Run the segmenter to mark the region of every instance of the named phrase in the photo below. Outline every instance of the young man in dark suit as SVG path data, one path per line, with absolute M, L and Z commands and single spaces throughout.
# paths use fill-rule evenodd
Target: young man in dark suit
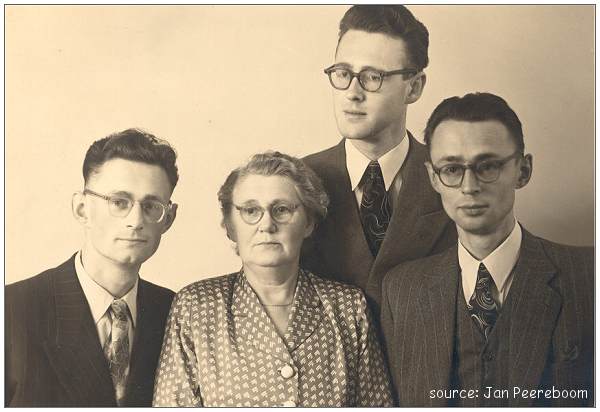
M 451 249 L 436 255 L 400 265 L 389 272 L 383 281 L 382 324 L 393 381 L 399 404 L 403 406 L 541 406 L 594 405 L 594 274 L 593 249 L 561 245 L 532 235 L 516 221 L 513 210 L 516 190 L 528 184 L 532 171 L 532 155 L 525 155 L 522 128 L 518 117 L 502 98 L 488 93 L 476 93 L 444 100 L 431 115 L 424 135 L 431 155 L 427 167 L 431 184 L 441 196 L 445 210 L 457 226 L 459 241 Z
M 84 228 L 85 238 L 82 248 L 63 264 L 31 278 L 5 287 L 5 406 L 151 406 L 155 371 L 162 344 L 165 323 L 173 296 L 173 292 L 139 278 L 139 267 L 157 250 L 162 234 L 168 230 L 175 219 L 177 205 L 169 201 L 178 179 L 175 152 L 168 143 L 139 130 L 130 129 L 96 141 L 88 150 L 83 164 L 84 190 L 73 195 L 72 208 L 74 216 Z
M 320 176 L 331 199 L 328 216 L 305 243 L 302 255 L 302 265 L 315 273 L 359 286 L 365 291 L 375 313 L 377 313 L 382 277 L 390 268 L 403 261 L 419 258 L 444 249 L 456 241 L 455 229 L 444 212 L 438 195 L 431 189 L 423 163 L 426 159 L 426 150 L 406 129 L 407 106 L 420 98 L 427 79 L 423 71 L 428 63 L 428 30 L 402 5 L 371 6 L 361 5 L 350 8 L 341 20 L 335 64 L 325 70 L 333 89 L 334 108 L 338 129 L 343 138 L 336 146 L 304 158 L 305 162 Z

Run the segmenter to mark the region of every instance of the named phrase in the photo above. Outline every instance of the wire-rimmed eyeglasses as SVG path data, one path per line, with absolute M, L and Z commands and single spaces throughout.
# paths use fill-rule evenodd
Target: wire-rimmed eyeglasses
M 167 206 L 158 200 L 150 199 L 139 201 L 120 195 L 104 195 L 93 191 L 89 189 L 84 189 L 83 194 L 90 195 L 106 200 L 109 212 L 112 216 L 121 218 L 125 217 L 129 214 L 135 203 L 139 203 L 141 207 L 144 217 L 148 222 L 155 223 L 161 222 L 171 206 L 171 201 Z
M 281 224 L 288 223 L 292 218 L 299 205 L 300 204 L 293 204 L 285 202 L 277 202 L 268 206 L 269 214 L 274 221 Z M 243 221 L 248 224 L 253 225 L 258 223 L 264 216 L 266 209 L 256 204 L 252 204 L 240 206 L 234 204 L 234 206 L 238 211 Z

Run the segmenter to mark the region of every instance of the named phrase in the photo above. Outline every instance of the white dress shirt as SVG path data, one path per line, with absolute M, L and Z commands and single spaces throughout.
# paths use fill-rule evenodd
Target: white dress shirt
M 386 191 L 390 192 L 389 199 L 393 208 L 402 184 L 402 176 L 399 172 L 406 159 L 409 148 L 409 140 L 406 133 L 401 142 L 378 159 L 382 172 Z M 355 194 L 358 206 L 360 207 L 363 191 L 362 185 L 359 185 L 366 169 L 371 160 L 364 155 L 353 145 L 349 139 L 345 139 L 346 164 L 351 183 L 351 187 Z
M 75 267 L 76 273 L 91 311 L 93 319 L 96 325 L 101 346 L 103 347 L 110 335 L 111 331 L 111 318 L 108 310 L 114 300 L 117 299 L 93 280 L 84 269 L 81 258 L 81 251 L 79 251 L 75 257 Z M 131 355 L 137 311 L 137 296 L 139 276 L 134 285 L 122 298 L 128 306 L 130 318 L 128 335 L 129 339 L 129 350 Z
M 506 298 L 513 280 L 513 269 L 518 259 L 519 255 L 522 238 L 522 231 L 520 225 L 515 221 L 514 228 L 506 239 L 491 253 L 481 261 L 473 257 L 462 244 L 458 241 L 458 258 L 461 271 L 462 283 L 465 300 L 468 302 L 474 293 L 479 265 L 483 263 L 489 272 L 493 279 L 496 287 L 492 287 L 492 294 L 497 304 L 501 307 Z

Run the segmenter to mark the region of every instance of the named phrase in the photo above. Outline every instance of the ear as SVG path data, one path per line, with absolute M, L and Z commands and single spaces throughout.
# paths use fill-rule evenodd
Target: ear
M 72 213 L 75 218 L 80 224 L 85 225 L 87 224 L 89 217 L 89 211 L 87 207 L 85 199 L 87 197 L 81 192 L 75 192 L 72 196 Z
M 527 185 L 530 180 L 532 175 L 533 163 L 532 155 L 527 153 L 520 161 L 520 165 L 519 176 L 517 181 L 516 188 L 519 189 Z
M 232 242 L 237 243 L 237 237 L 233 228 L 230 222 L 226 219 L 223 222 L 223 227 L 225 228 L 227 237 L 232 241 Z
M 168 230 L 169 230 L 173 223 L 176 217 L 177 213 L 178 204 L 174 203 L 171 206 L 170 210 L 166 213 L 164 224 L 162 228 L 161 234 L 163 234 Z
M 434 170 L 432 164 L 428 161 L 427 160 L 424 164 L 427 170 L 429 179 L 431 184 L 433 188 L 436 192 L 440 193 L 440 189 L 439 187 L 440 183 Z
M 307 222 L 305 229 L 304 235 L 304 239 L 308 238 L 313 232 L 316 226 L 315 219 L 312 217 L 308 217 Z
M 410 79 L 409 92 L 406 98 L 406 104 L 410 104 L 416 102 L 421 96 L 425 86 L 426 82 L 426 76 L 424 72 L 419 72 Z

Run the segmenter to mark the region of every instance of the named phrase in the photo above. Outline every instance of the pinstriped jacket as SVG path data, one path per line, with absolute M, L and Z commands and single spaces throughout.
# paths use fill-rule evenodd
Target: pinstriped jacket
M 283 338 L 279 336 L 258 298 L 243 274 L 237 273 L 196 282 L 182 289 L 174 300 L 168 322 L 155 385 L 154 406 L 391 406 L 391 387 L 379 344 L 372 326 L 364 295 L 358 288 L 323 279 L 301 270 L 299 276 L 287 331 Z
M 509 369 L 509 393 L 513 395 L 515 386 L 522 391 L 548 388 L 586 390 L 587 397 L 548 399 L 545 395 L 537 399 L 511 395 L 508 399 L 508 406 L 538 406 L 594 405 L 594 264 L 592 248 L 574 247 L 557 244 L 534 236 L 524 230 L 519 259 L 514 270 L 514 279 L 507 298 L 512 299 L 510 312 L 500 314 L 510 317 L 510 335 L 501 339 L 509 339 L 508 353 L 499 353 L 494 362 L 501 362 Z M 400 265 L 387 274 L 383 283 L 382 326 L 395 393 L 401 406 L 446 406 L 449 400 L 431 395 L 431 390 L 452 390 L 451 378 L 456 326 L 456 308 L 460 277 L 456 246 L 438 255 Z
M 46 407 L 69 406 L 94 406 L 98 407 L 117 406 L 114 389 L 107 361 L 102 350 L 96 327 L 88 303 L 75 273 L 74 256 L 62 264 L 31 278 L 6 286 L 5 291 L 5 405 Z M 136 331 L 133 342 L 128 381 L 126 387 L 125 406 L 151 406 L 155 370 L 158 360 L 167 315 L 174 293 L 169 290 L 140 279 L 138 286 Z

